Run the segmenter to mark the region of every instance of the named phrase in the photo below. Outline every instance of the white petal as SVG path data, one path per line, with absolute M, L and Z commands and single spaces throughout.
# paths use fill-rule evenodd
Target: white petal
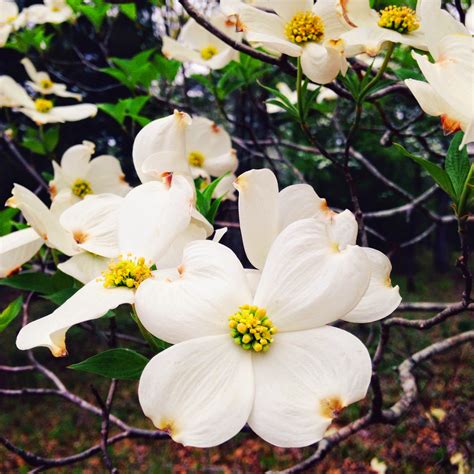
M 43 244 L 43 239 L 31 228 L 26 228 L 0 237 L 0 278 L 4 278 L 9 276 L 16 272 L 21 266 L 32 258 L 38 251 Z
M 60 222 L 63 228 L 71 232 L 78 246 L 82 249 L 104 257 L 116 257 L 120 252 L 118 246 L 118 227 L 119 211 L 124 201 L 121 197 L 111 194 L 103 194 L 101 195 L 91 195 L 87 197 L 63 212 L 60 218 Z
M 289 21 L 298 13 L 304 12 L 311 11 L 313 7 L 313 0 L 271 0 L 271 8 L 285 21 Z
M 34 103 L 27 93 L 25 89 L 19 84 L 15 80 L 8 76 L 0 76 L 0 107 L 34 107 Z
M 234 174 L 229 174 L 223 177 L 222 177 L 220 181 L 216 187 L 213 194 L 213 198 L 216 199 L 221 197 L 225 200 L 237 201 L 235 193 L 234 183 L 237 178 Z
M 129 192 L 130 187 L 126 181 L 119 160 L 113 156 L 107 155 L 101 155 L 92 160 L 89 166 L 89 171 L 87 175 L 87 179 L 90 183 L 94 193 L 96 194 L 105 193 L 111 193 L 123 196 Z
M 323 436 L 333 417 L 331 407 L 340 409 L 365 397 L 370 382 L 372 370 L 370 357 L 366 348 L 358 339 L 347 332 L 336 328 L 328 326 L 307 331 L 284 333 L 275 335 L 275 340 L 267 353 L 253 355 L 253 362 L 255 377 L 255 397 L 254 406 L 248 422 L 252 430 L 269 443 L 283 447 L 304 447 L 319 441 Z
M 166 58 L 170 59 L 174 59 L 183 62 L 191 62 L 199 64 L 203 64 L 204 60 L 198 52 L 182 43 L 167 36 L 163 36 L 163 40 L 162 53 Z
M 328 220 L 331 211 L 327 207 L 326 200 L 319 197 L 311 186 L 304 184 L 299 184 L 286 187 L 278 194 L 278 201 L 280 230 L 282 230 L 292 223 L 299 220 L 314 217 L 314 218 Z
M 55 248 L 68 255 L 73 255 L 80 252 L 71 234 L 61 226 L 58 219 L 35 194 L 21 185 L 15 184 L 12 193 L 13 196 L 7 202 L 10 207 L 19 208 L 30 226 L 38 233 L 48 246 Z
M 198 337 L 228 333 L 228 318 L 236 312 L 240 306 L 251 302 L 251 295 L 242 266 L 233 252 L 223 245 L 210 241 L 194 241 L 185 248 L 181 265 L 174 271 L 155 272 L 155 278 L 144 281 L 138 288 L 136 300 L 136 311 L 144 326 L 154 335 L 170 343 L 176 343 Z
M 260 270 L 252 269 L 245 269 L 244 268 L 247 279 L 248 284 L 251 291 L 252 297 L 254 297 L 258 287 L 260 280 L 261 276 L 261 272 Z
M 188 227 L 191 219 L 193 192 L 194 191 L 184 177 L 174 175 L 170 185 L 161 181 L 152 181 L 137 187 L 130 191 L 124 199 L 119 215 L 118 241 L 121 253 L 125 255 L 129 253 L 137 257 L 142 257 L 155 263 L 166 251 L 177 235 Z
M 405 83 L 415 97 L 422 109 L 428 114 L 434 116 L 438 116 L 447 112 L 448 106 L 434 90 L 431 85 L 425 82 L 412 79 L 406 79 Z
M 204 65 L 214 70 L 218 70 L 223 68 L 229 64 L 232 60 L 238 60 L 238 52 L 232 48 L 227 46 L 221 50 L 218 54 L 214 55 L 211 59 L 204 61 Z
M 71 147 L 66 150 L 61 159 L 61 170 L 65 180 L 69 187 L 77 179 L 85 179 L 88 173 L 90 160 L 95 150 L 95 145 L 91 142 L 85 141 L 82 143 Z M 56 174 L 55 179 L 56 181 Z
M 21 61 L 28 75 L 33 82 L 39 82 L 43 77 L 39 75 L 34 65 L 29 58 L 25 57 Z
M 350 210 L 346 210 L 337 214 L 332 214 L 329 221 L 330 224 L 329 229 L 329 237 L 332 243 L 337 245 L 340 250 L 344 250 L 349 245 L 355 245 L 358 232 L 358 225 L 354 215 Z
M 333 47 L 326 47 L 316 43 L 309 43 L 303 47 L 303 52 L 301 56 L 301 62 L 303 73 L 311 80 L 319 84 L 325 84 L 333 81 L 344 67 L 345 58 L 341 49 Z
M 108 289 L 103 286 L 104 282 L 93 280 L 79 290 L 62 305 L 49 315 L 31 322 L 21 329 L 18 335 L 16 344 L 19 349 L 26 350 L 41 346 L 49 348 L 55 357 L 67 355 L 65 341 L 65 334 L 70 327 L 76 324 L 101 317 L 109 310 L 126 303 L 132 304 L 134 299 L 134 291 L 124 287 Z
M 48 90 L 50 91 L 44 91 L 53 94 L 59 97 L 70 98 L 77 99 L 75 100 L 82 101 L 82 97 L 81 94 L 71 92 L 67 91 L 66 86 L 65 84 L 54 83 L 52 87 Z
M 340 252 L 330 238 L 330 225 L 314 219 L 307 219 L 293 223 L 281 232 L 271 247 L 254 300 L 255 305 L 265 308 L 270 318 L 281 331 L 292 331 L 318 327 L 341 318 L 357 305 L 368 287 L 371 272 L 369 263 L 364 251 L 357 246 L 349 246 Z
M 278 232 L 278 184 L 275 175 L 267 169 L 251 170 L 240 175 L 235 182 L 235 186 L 239 193 L 239 218 L 243 242 L 246 254 L 250 262 L 258 269 L 262 269 L 271 245 Z
M 74 278 L 84 284 L 86 284 L 100 276 L 102 272 L 106 271 L 110 260 L 107 258 L 101 257 L 88 252 L 83 252 L 70 258 L 64 262 L 58 265 L 58 269 Z
M 144 160 L 141 167 L 142 178 L 141 179 L 142 182 L 147 182 L 151 180 L 160 180 L 164 173 L 170 172 L 184 175 L 190 177 L 189 183 L 194 185 L 194 182 L 191 177 L 191 170 L 187 160 L 184 156 L 184 146 L 182 152 L 174 151 L 166 151 L 153 153 Z
M 185 129 L 191 122 L 190 116 L 177 110 L 172 115 L 156 120 L 145 126 L 138 134 L 135 139 L 133 146 L 133 158 L 135 169 L 141 181 L 146 182 L 152 180 L 142 170 L 142 165 L 149 156 L 155 153 L 171 152 L 176 154 L 178 158 L 187 164 L 185 148 Z
M 391 287 L 390 274 L 392 267 L 389 259 L 383 253 L 371 248 L 363 248 L 369 260 L 371 267 L 371 277 L 369 285 L 366 292 L 357 306 L 351 311 L 343 317 L 343 320 L 358 323 L 364 323 L 376 321 L 390 315 L 399 305 L 401 301 L 398 284 L 396 287 Z
M 174 346 L 155 356 L 147 365 L 141 375 L 138 392 L 140 403 L 145 415 L 151 419 L 157 428 L 168 431 L 173 440 L 188 446 L 203 447 L 210 447 L 218 445 L 230 439 L 242 429 L 246 422 L 252 407 L 254 388 L 253 374 L 250 354 L 237 347 L 228 336 L 212 336 L 187 341 Z
M 339 3 L 342 10 L 342 15 L 347 24 L 353 27 L 360 27 L 372 25 L 377 23 L 379 18 L 378 13 L 370 8 L 370 2 L 367 0 L 340 0 Z
M 53 107 L 49 113 L 44 115 L 49 116 L 51 123 L 56 122 L 61 122 L 78 121 L 93 117 L 97 114 L 98 110 L 96 105 L 84 103 L 86 104 L 83 104 L 64 106 Z

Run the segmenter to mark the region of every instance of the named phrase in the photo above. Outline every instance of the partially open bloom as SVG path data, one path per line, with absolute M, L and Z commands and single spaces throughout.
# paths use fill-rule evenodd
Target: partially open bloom
M 160 258 L 167 253 L 179 234 L 190 225 L 192 190 L 188 182 L 180 176 L 174 177 L 168 175 L 161 181 L 150 182 L 133 189 L 125 198 L 108 194 L 87 198 L 61 214 L 61 225 L 73 236 L 78 247 L 97 255 L 112 257 L 106 263 L 106 267 L 102 273 L 98 273 L 68 300 L 51 314 L 28 324 L 18 333 L 17 346 L 21 349 L 28 349 L 39 346 L 48 347 L 55 356 L 66 356 L 65 335 L 70 326 L 89 320 L 99 318 L 109 310 L 126 303 L 134 304 L 136 289 L 152 275 L 151 267 L 160 262 Z M 110 225 L 103 221 L 105 217 L 115 214 Z M 115 230 L 115 238 L 111 237 L 111 228 Z M 99 208 L 104 212 L 96 212 Z
M 17 6 L 15 1 L 11 0 L 0 0 L 0 47 L 3 47 L 6 43 L 10 34 L 15 28 L 15 24 L 17 20 L 19 12 L 18 6 Z
M 60 165 L 53 160 L 54 179 L 49 183 L 53 206 L 60 206 L 64 209 L 81 200 L 86 196 L 93 194 L 112 193 L 123 197 L 130 189 L 118 159 L 109 155 L 100 155 L 91 160 L 95 150 L 95 145 L 91 142 L 86 141 L 70 148 L 63 154 Z
M 416 11 L 406 6 L 391 5 L 386 7 L 379 12 L 371 8 L 369 0 L 339 0 L 342 16 L 351 30 L 344 34 L 342 38 L 353 55 L 364 52 L 372 56 L 377 55 L 384 43 L 389 42 L 404 44 L 421 49 L 426 49 L 426 42 L 424 34 L 425 27 L 421 17 L 421 9 L 423 3 L 431 5 L 431 0 L 419 0 Z M 437 14 L 436 7 L 431 6 L 431 14 Z
M 434 63 L 430 61 L 428 57 L 414 52 L 412 54 L 426 79 L 426 82 L 409 79 L 405 82 L 419 103 L 421 108 L 429 115 L 440 116 L 443 129 L 446 134 L 453 133 L 462 129 L 465 133 L 461 146 L 474 141 L 474 40 L 465 27 L 451 17 L 442 16 L 443 22 L 439 22 L 432 28 L 438 27 L 429 37 L 429 51 L 434 59 Z
M 66 0 L 44 0 L 44 4 L 34 4 L 24 9 L 26 21 L 33 24 L 42 24 L 47 23 L 60 24 L 72 18 L 74 14 L 72 8 L 67 4 Z
M 231 61 L 238 58 L 238 52 L 232 48 L 202 27 L 196 23 L 194 19 L 190 19 L 183 27 L 177 39 L 177 40 L 167 36 L 163 36 L 163 43 L 162 52 L 164 56 L 184 62 L 189 62 L 206 66 L 211 69 L 220 69 L 226 66 Z M 217 28 L 227 35 L 235 40 L 240 40 L 242 34 L 236 31 L 236 24 L 229 18 L 219 12 L 215 12 L 209 19 L 213 26 Z
M 82 100 L 82 96 L 79 94 L 67 91 L 65 84 L 57 83 L 53 82 L 49 74 L 43 71 L 37 71 L 33 63 L 28 58 L 24 58 L 21 62 L 24 66 L 28 75 L 32 81 L 26 83 L 35 91 L 43 95 L 48 95 L 52 94 L 60 97 L 73 98 L 77 100 Z
M 339 40 L 341 34 L 345 32 L 347 28 L 338 16 L 332 0 L 320 0 L 314 4 L 313 0 L 292 0 L 291 2 L 283 1 L 271 2 L 271 6 L 277 14 L 269 13 L 247 5 L 240 10 L 240 19 L 248 41 L 274 51 L 294 57 L 301 57 L 301 64 L 305 75 L 316 83 L 323 84 L 330 82 L 335 79 L 339 72 L 345 73 L 347 69 L 347 63 L 344 56 L 344 47 L 343 42 Z
M 314 219 L 304 219 L 289 225 L 274 241 L 254 295 L 240 262 L 231 250 L 215 242 L 203 241 L 189 244 L 180 265 L 174 269 L 158 271 L 155 278 L 146 280 L 137 291 L 136 309 L 142 323 L 152 334 L 175 345 L 155 356 L 144 369 L 139 383 L 139 400 L 144 412 L 158 428 L 167 431 L 176 442 L 197 447 L 210 447 L 223 443 L 239 432 L 246 423 L 263 439 L 277 446 L 298 447 L 309 445 L 321 439 L 330 423 L 344 407 L 364 397 L 371 379 L 371 361 L 366 347 L 351 333 L 326 325 L 347 315 L 360 301 L 368 287 L 371 274 L 368 258 L 361 248 L 350 245 L 340 249 L 334 246 L 328 224 Z
M 278 192 L 278 183 L 274 174 L 268 169 L 247 171 L 237 178 L 235 185 L 239 192 L 239 218 L 245 252 L 249 260 L 256 269 L 260 270 L 264 269 L 272 244 L 279 234 L 292 223 L 302 219 L 311 218 L 326 225 L 329 239 L 335 249 L 341 250 L 356 244 L 358 228 L 354 215 L 348 210 L 337 214 L 329 208 L 325 199 L 319 197 L 311 186 L 304 184 L 292 185 Z M 344 316 L 345 320 L 361 323 L 374 321 L 390 315 L 398 306 L 401 300 L 398 286 L 392 287 L 390 278 L 391 266 L 390 260 L 380 251 L 366 247 L 360 248 L 367 256 L 371 271 L 371 279 L 367 290 L 357 306 Z

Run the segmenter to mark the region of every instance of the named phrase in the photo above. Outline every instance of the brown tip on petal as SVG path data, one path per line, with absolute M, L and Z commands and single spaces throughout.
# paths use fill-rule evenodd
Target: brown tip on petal
M 184 265 L 182 264 L 180 264 L 177 268 L 177 270 L 180 276 L 183 276 L 185 269 Z
M 84 232 L 81 230 L 77 230 L 73 232 L 73 237 L 76 242 L 76 243 L 80 244 L 84 243 L 87 239 L 88 235 Z
M 349 0 L 340 0 L 340 6 L 342 11 L 339 11 L 339 12 L 347 23 L 351 26 L 353 27 L 357 27 L 357 25 L 353 23 L 350 19 L 348 15 L 347 5 Z
M 17 202 L 14 196 L 10 196 L 12 197 L 8 198 L 5 204 L 5 206 L 9 207 L 14 208 L 17 206 Z
M 128 184 L 127 179 L 126 181 L 126 176 L 123 174 L 119 176 L 119 182 L 121 183 Z
M 55 198 L 57 194 L 57 189 L 55 185 L 53 184 L 49 186 L 49 193 L 50 191 L 51 198 Z
M 7 272 L 6 275 L 7 278 L 14 275 L 20 271 L 21 270 L 21 266 L 17 266 Z
M 217 124 L 213 122 L 211 126 L 211 128 L 212 132 L 218 134 L 216 133 L 220 133 L 221 129 L 220 128 Z
M 336 418 L 342 411 L 345 406 L 341 399 L 337 396 L 329 397 L 319 401 L 319 408 L 321 415 L 327 418 L 332 419 Z
M 56 346 L 51 349 L 51 351 L 53 356 L 56 357 L 64 357 L 68 355 L 68 354 L 67 350 L 65 346 Z
M 461 126 L 460 122 L 447 116 L 448 115 L 444 114 L 440 116 L 441 122 L 441 123 L 443 130 L 444 135 L 449 135 L 456 132 L 461 130 Z
M 163 172 L 160 176 L 160 178 L 165 185 L 168 189 L 171 187 L 173 177 L 173 173 L 171 172 Z

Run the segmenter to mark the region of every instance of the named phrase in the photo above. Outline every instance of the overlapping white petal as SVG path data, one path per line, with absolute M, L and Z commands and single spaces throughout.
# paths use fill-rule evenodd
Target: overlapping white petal
M 33 107 L 34 104 L 25 89 L 12 78 L 10 76 L 2 75 L 0 78 L 0 107 Z
M 97 106 L 93 104 L 84 104 L 60 106 L 54 106 L 47 112 L 41 112 L 37 110 L 34 105 L 32 106 L 19 108 L 18 111 L 26 115 L 38 125 L 42 125 L 50 123 L 59 123 L 80 121 L 89 118 L 95 117 L 98 111 Z
M 74 278 L 84 284 L 88 283 L 100 276 L 103 272 L 107 270 L 110 259 L 87 252 L 82 252 L 82 253 L 75 255 L 64 262 L 58 264 L 58 269 L 64 273 Z

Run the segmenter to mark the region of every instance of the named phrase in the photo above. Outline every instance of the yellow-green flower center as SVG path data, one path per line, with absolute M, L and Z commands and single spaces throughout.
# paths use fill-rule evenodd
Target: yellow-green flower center
M 189 153 L 188 158 L 188 162 L 191 166 L 198 167 L 202 167 L 204 163 L 205 159 L 205 157 L 201 152 L 197 151 L 193 151 Z
M 209 60 L 213 57 L 219 53 L 218 49 L 213 45 L 209 45 L 203 48 L 202 48 L 200 52 L 201 56 L 204 60 Z
M 285 26 L 285 33 L 288 39 L 294 43 L 301 44 L 308 42 L 321 42 L 324 35 L 324 22 L 319 16 L 309 11 L 305 11 L 296 14 Z
M 265 309 L 249 305 L 244 305 L 239 307 L 239 311 L 229 317 L 229 322 L 230 334 L 236 344 L 240 345 L 245 350 L 252 350 L 256 352 L 266 352 L 273 341 L 273 336 L 278 330 L 274 327 L 272 321 L 267 317 Z
M 35 100 L 34 104 L 37 111 L 41 113 L 46 113 L 50 111 L 53 107 L 53 102 L 50 100 L 42 98 L 39 98 Z
M 381 27 L 396 31 L 402 34 L 406 34 L 415 31 L 420 27 L 420 23 L 414 10 L 406 6 L 392 6 L 387 7 L 380 11 L 380 18 L 377 24 Z
M 104 285 L 105 288 L 121 287 L 134 288 L 138 288 L 141 283 L 148 278 L 151 277 L 151 271 L 150 266 L 146 264 L 144 258 L 132 259 L 130 255 L 125 259 L 120 257 L 116 260 L 111 261 L 108 266 L 108 269 L 103 273 Z
M 79 178 L 74 181 L 74 182 L 71 187 L 72 193 L 82 199 L 83 198 L 87 195 L 93 193 L 93 191 L 91 186 L 89 182 L 83 179 Z
M 40 85 L 43 89 L 49 89 L 53 86 L 53 82 L 49 79 L 43 79 L 39 81 Z

